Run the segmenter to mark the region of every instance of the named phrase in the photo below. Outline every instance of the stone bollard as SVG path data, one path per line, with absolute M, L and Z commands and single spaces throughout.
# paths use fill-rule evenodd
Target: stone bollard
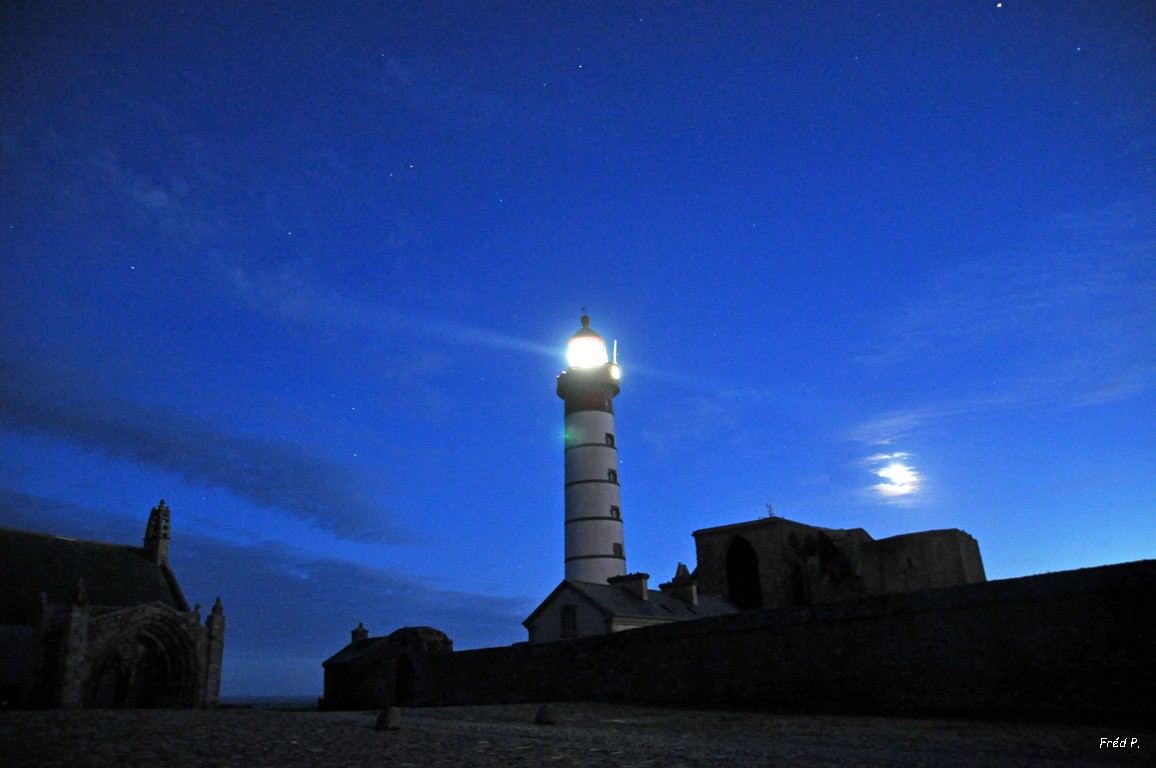
M 538 710 L 535 718 L 534 723 L 540 725 L 556 725 L 558 721 L 557 714 L 553 707 L 548 704 L 544 704 Z
M 390 731 L 399 730 L 401 721 L 400 710 L 397 706 L 389 706 L 380 713 L 375 725 L 375 730 L 382 731 Z

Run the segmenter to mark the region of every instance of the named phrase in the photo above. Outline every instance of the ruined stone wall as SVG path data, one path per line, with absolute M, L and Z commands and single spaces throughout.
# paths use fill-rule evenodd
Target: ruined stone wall
M 947 529 L 905 534 L 868 542 L 861 547 L 862 582 L 856 587 L 861 594 L 883 594 L 981 582 L 986 579 L 977 541 L 965 532 L 955 529 Z
M 695 532 L 698 589 L 700 594 L 721 596 L 732 600 L 727 577 L 728 549 L 737 537 L 749 543 L 757 555 L 757 572 L 758 588 L 763 606 L 788 606 L 805 601 L 801 579 L 802 559 L 799 554 L 808 541 L 813 545 L 818 529 L 781 518 L 770 518 L 743 524 Z
M 201 658 L 205 658 L 204 673 L 200 686 L 200 706 L 215 707 L 220 704 L 220 685 L 222 670 L 226 623 L 222 603 L 218 596 L 205 623 L 206 630 L 202 636 L 204 640 L 204 653 Z
M 870 549 L 876 544 L 863 529 L 824 529 L 781 518 L 765 518 L 759 520 L 695 532 L 698 590 L 702 595 L 719 595 L 743 607 L 740 596 L 733 594 L 731 548 L 736 540 L 745 541 L 754 552 L 756 563 L 747 579 L 757 591 L 761 607 L 786 607 L 841 600 L 883 592 L 883 570 L 893 567 L 893 561 Z M 942 586 L 945 582 L 923 586 Z
M 1062 718 L 1115 722 L 1138 719 L 1148 706 L 1156 664 L 1156 560 L 795 608 L 768 609 L 568 641 L 428 655 L 425 677 L 430 705 L 563 700 L 612 700 L 699 706 L 750 707 L 764 709 Z

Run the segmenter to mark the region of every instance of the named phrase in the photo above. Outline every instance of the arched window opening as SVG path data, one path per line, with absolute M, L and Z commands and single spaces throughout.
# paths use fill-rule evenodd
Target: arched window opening
M 762 607 L 763 603 L 759 578 L 758 556 L 753 547 L 747 540 L 736 536 L 728 546 L 726 558 L 727 598 L 737 607 L 744 610 Z

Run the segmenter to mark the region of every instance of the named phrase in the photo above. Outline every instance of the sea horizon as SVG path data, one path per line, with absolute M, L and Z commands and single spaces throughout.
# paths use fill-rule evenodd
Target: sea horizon
M 241 695 L 221 696 L 220 701 L 221 705 L 227 707 L 248 707 L 262 709 L 316 709 L 320 694 L 279 694 L 277 695 Z

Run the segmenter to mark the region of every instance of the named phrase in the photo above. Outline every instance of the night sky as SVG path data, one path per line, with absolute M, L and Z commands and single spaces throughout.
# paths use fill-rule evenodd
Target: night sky
M 174 568 L 191 603 L 222 597 L 228 619 L 223 695 L 321 693 L 321 661 L 342 647 L 359 620 L 376 636 L 405 625 L 435 625 L 465 649 L 525 640 L 520 622 L 563 577 L 562 405 L 553 388 L 584 306 L 607 341 L 617 340 L 623 380 L 616 407 L 628 569 L 667 582 L 680 561 L 694 567 L 693 530 L 775 514 L 824 527 L 863 527 L 874 536 L 957 527 L 977 537 L 990 579 L 1154 557 L 1156 543 L 1156 6 L 1149 2 L 781 2 L 43 3 L 11 1 L 0 6 L 0 526 L 138 544 L 150 509 L 162 496 L 172 509 Z

